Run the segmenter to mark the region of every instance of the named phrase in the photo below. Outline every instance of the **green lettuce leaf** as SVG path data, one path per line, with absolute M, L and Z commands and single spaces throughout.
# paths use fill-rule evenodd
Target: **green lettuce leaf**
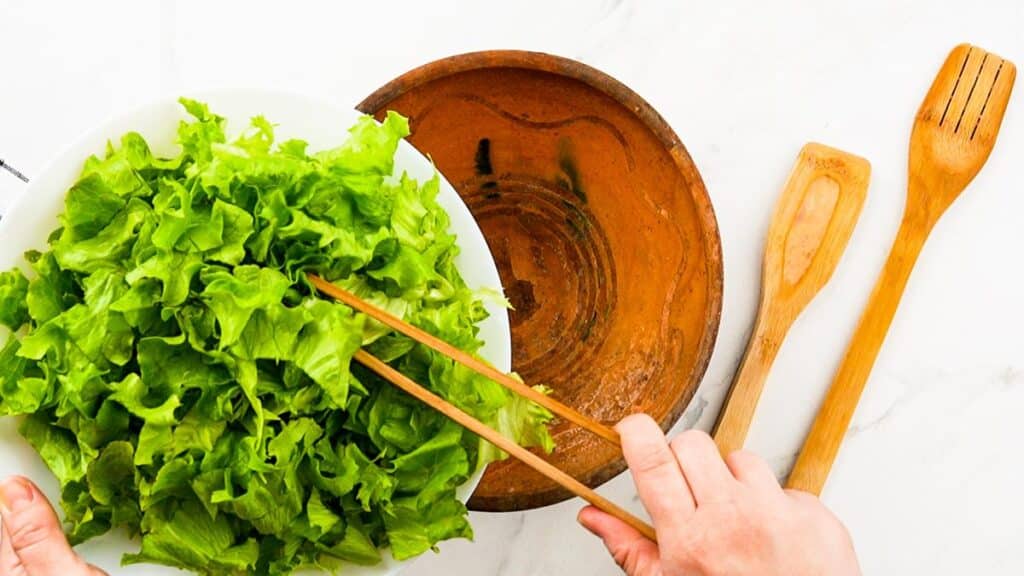
M 26 278 L 20 269 L 16 268 L 0 274 L 0 324 L 6 326 L 15 331 L 28 321 L 29 315 L 27 300 L 29 284 Z
M 473 536 L 465 508 L 455 490 L 488 463 L 506 455 L 351 360 L 361 347 L 519 443 L 551 451 L 550 414 L 496 384 L 343 305 L 320 297 L 305 276 L 314 272 L 474 355 L 480 350 L 479 323 L 486 318 L 485 295 L 467 287 L 454 263 L 460 249 L 438 200 L 439 176 L 422 183 L 395 172 L 395 151 L 410 129 L 405 118 L 390 112 L 382 123 L 362 116 L 339 147 L 310 154 L 304 141 L 275 142 L 274 124 L 260 116 L 238 137 L 228 137 L 226 121 L 199 101 L 180 100 L 190 118 L 177 127 L 179 151 L 167 158 L 156 156 L 141 135 L 131 132 L 85 162 L 80 178 L 67 192 L 60 227 L 50 235 L 48 250 L 26 253 L 27 276 L 18 269 L 0 273 L 0 323 L 13 331 L 0 350 L 0 416 L 23 416 L 20 431 L 59 481 L 68 537 L 74 545 L 119 528 L 139 539 L 139 552 L 124 556 L 123 563 L 153 562 L 209 575 L 284 574 L 309 566 L 344 573 L 348 564 L 374 565 L 388 547 L 395 558 L 406 559 L 434 548 L 443 539 Z

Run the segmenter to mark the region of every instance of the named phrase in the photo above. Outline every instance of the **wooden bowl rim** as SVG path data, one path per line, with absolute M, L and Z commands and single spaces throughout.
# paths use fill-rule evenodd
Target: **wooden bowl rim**
M 716 217 L 709 196 L 695 164 L 677 135 L 659 113 L 636 92 L 612 77 L 590 66 L 571 59 L 540 52 L 517 50 L 488 50 L 460 54 L 439 59 L 408 71 L 376 90 L 356 106 L 358 110 L 372 114 L 402 95 L 424 84 L 450 76 L 476 70 L 494 68 L 513 68 L 557 74 L 581 82 L 603 93 L 634 113 L 662 144 L 690 186 L 688 191 L 692 197 L 701 226 L 706 257 L 707 289 L 707 307 L 704 330 L 695 365 L 684 392 L 657 424 L 667 433 L 683 414 L 696 392 L 707 370 L 718 334 L 722 309 L 724 276 L 720 235 Z M 557 486 L 554 490 L 526 495 L 513 495 L 497 498 L 503 503 L 489 502 L 482 506 L 470 506 L 476 510 L 497 511 L 524 510 L 556 503 L 572 496 Z M 625 461 L 620 457 L 594 470 L 582 481 L 595 488 L 626 470 Z

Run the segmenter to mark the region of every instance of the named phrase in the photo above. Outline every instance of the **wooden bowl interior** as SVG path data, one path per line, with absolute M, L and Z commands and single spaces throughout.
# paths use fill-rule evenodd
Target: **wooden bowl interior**
M 497 263 L 511 310 L 513 367 L 527 383 L 551 386 L 556 398 L 609 425 L 631 413 L 648 412 L 667 430 L 685 409 L 704 373 L 717 330 L 721 304 L 722 270 L 717 225 L 698 171 L 671 130 L 639 97 L 614 80 L 579 63 L 545 55 L 519 52 L 493 52 L 466 55 L 436 62 L 402 76 L 364 101 L 358 108 L 380 116 L 393 109 L 411 118 L 412 144 L 431 158 L 465 200 L 483 231 Z M 571 494 L 519 462 L 510 459 L 490 466 L 469 507 L 489 511 L 519 510 L 559 502 Z M 561 420 L 552 429 L 558 448 L 548 459 L 588 485 L 596 486 L 625 469 L 618 449 Z

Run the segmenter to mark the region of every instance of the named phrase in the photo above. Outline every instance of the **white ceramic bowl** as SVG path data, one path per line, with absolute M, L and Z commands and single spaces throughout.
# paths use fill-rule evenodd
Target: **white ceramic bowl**
M 17 265 L 29 272 L 22 255 L 29 249 L 46 249 L 46 237 L 58 224 L 65 193 L 77 178 L 84 161 L 89 155 L 102 153 L 108 140 L 117 143 L 124 132 L 135 131 L 145 136 L 155 154 L 172 155 L 175 151 L 174 139 L 178 122 L 188 117 L 174 98 L 169 97 L 108 120 L 67 148 L 29 183 L 0 221 L 0 271 Z M 300 138 L 309 142 L 311 151 L 334 147 L 345 141 L 348 129 L 360 115 L 354 110 L 341 108 L 321 100 L 289 93 L 240 90 L 189 95 L 208 103 L 212 111 L 227 118 L 229 138 L 247 127 L 251 117 L 262 114 L 275 125 L 275 137 L 278 142 L 291 138 Z M 474 219 L 451 185 L 442 177 L 438 200 L 450 215 L 450 230 L 457 235 L 461 253 L 455 261 L 469 286 L 500 289 L 500 278 L 485 240 Z M 55 503 L 59 497 L 59 488 L 56 481 L 30 446 L 16 433 L 17 422 L 12 418 L 0 418 L 0 477 L 19 474 L 32 478 Z M 159 575 L 182 574 L 177 570 L 151 565 L 119 567 L 122 553 L 136 551 L 139 544 L 118 531 L 95 539 L 80 546 L 78 551 L 89 561 L 95 563 L 114 575 Z M 511 343 L 507 312 L 497 304 L 488 303 L 490 317 L 482 323 L 480 336 L 486 343 L 480 354 L 501 370 L 510 371 Z M 396 174 L 404 172 L 421 181 L 431 178 L 435 169 L 430 161 L 407 142 L 401 142 L 396 155 Z M 345 576 L 380 576 L 397 574 L 407 562 L 397 562 L 385 551 L 383 563 L 372 567 L 353 567 L 344 571 Z M 466 502 L 478 483 L 482 474 L 477 474 L 458 490 L 458 497 Z M 0 326 L 0 343 L 7 338 L 6 329 Z

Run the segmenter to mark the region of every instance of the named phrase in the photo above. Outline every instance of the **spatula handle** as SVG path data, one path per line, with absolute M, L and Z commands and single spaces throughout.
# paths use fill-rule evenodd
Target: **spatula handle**
M 715 442 L 724 457 L 743 447 L 758 402 L 766 380 L 783 339 L 785 332 L 777 335 L 768 333 L 770 329 L 766 321 L 767 316 L 762 312 L 757 321 L 746 351 L 731 387 L 718 421 L 713 432 Z
M 913 267 L 923 246 L 930 227 L 927 223 L 904 219 L 885 266 L 875 285 L 867 307 L 805 442 L 787 483 L 787 487 L 816 494 L 820 494 L 850 423 L 858 402 L 896 311 Z

